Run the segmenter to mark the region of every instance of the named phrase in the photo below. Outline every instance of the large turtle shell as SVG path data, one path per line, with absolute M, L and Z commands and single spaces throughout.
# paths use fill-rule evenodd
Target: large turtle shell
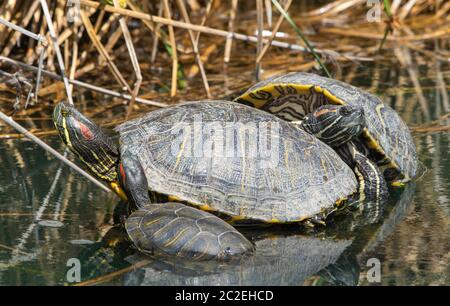
M 407 181 L 416 176 L 418 165 L 416 149 L 409 130 L 406 124 L 392 108 L 385 104 L 376 96 L 343 82 L 309 73 L 298 72 L 273 77 L 258 83 L 248 89 L 245 93 L 238 97 L 236 101 L 264 110 L 288 121 L 301 120 L 304 115 L 313 111 L 320 106 L 326 104 L 339 104 L 355 106 L 362 106 L 365 112 L 367 126 L 362 135 L 363 141 L 370 150 L 376 162 L 384 169 L 396 170 L 385 173 L 389 180 L 400 180 Z
M 280 223 L 300 221 L 332 208 L 338 202 L 356 191 L 357 183 L 354 173 L 341 159 L 335 151 L 309 134 L 266 112 L 228 101 L 198 101 L 179 105 L 151 112 L 141 118 L 124 123 L 116 128 L 120 135 L 121 158 L 125 158 L 129 154 L 135 154 L 142 164 L 148 183 L 149 190 L 164 194 L 200 207 L 205 210 L 216 211 L 238 218 Z M 265 137 L 264 131 L 268 133 L 269 137 Z

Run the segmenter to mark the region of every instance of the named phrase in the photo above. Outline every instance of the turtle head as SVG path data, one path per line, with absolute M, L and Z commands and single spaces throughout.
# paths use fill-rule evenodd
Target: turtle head
M 301 124 L 304 129 L 332 147 L 336 147 L 346 143 L 355 137 L 361 134 L 365 125 L 365 119 L 363 107 L 354 107 L 347 105 L 325 105 L 320 107 L 305 117 Z
M 96 177 L 107 182 L 116 193 L 119 193 L 117 167 L 119 160 L 119 154 L 117 146 L 113 144 L 111 140 L 99 126 L 83 115 L 71 105 L 61 102 L 54 108 L 53 117 L 53 121 L 58 132 L 62 140 L 67 146 L 88 168 Z

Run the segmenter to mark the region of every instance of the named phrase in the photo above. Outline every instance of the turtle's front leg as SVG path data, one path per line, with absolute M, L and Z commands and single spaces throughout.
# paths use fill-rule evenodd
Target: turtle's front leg
M 135 210 L 141 208 L 150 203 L 150 200 L 148 192 L 148 185 L 144 170 L 137 156 L 133 154 L 123 154 L 121 160 L 119 164 L 119 181 L 121 185 L 124 189 L 128 197 L 130 210 Z
M 354 170 L 359 182 L 359 192 L 361 200 L 378 201 L 382 202 L 387 199 L 388 195 L 389 195 L 386 181 L 381 171 L 378 166 L 362 153 L 358 151 L 355 144 L 351 142 L 343 145 L 336 149 L 336 150 L 344 161 Z
M 355 150 L 355 173 L 357 174 L 360 184 L 360 193 L 364 194 L 365 198 L 369 200 L 383 201 L 387 199 L 388 195 L 388 189 L 387 184 L 383 175 L 377 165 L 360 152 Z

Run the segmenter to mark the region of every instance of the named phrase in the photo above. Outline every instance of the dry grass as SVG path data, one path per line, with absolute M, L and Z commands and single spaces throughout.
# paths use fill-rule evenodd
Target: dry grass
M 2 110 L 10 114 L 14 112 L 20 118 L 39 109 L 39 101 L 49 106 L 60 100 L 80 102 L 77 92 L 80 88 L 123 99 L 127 105 L 122 118 L 129 118 L 133 109 L 140 110 L 142 104 L 158 107 L 164 107 L 179 100 L 219 97 L 246 86 L 260 77 L 263 79 L 272 74 L 295 70 L 319 70 L 318 60 L 336 77 L 340 78 L 341 66 L 350 63 L 362 65 L 367 62 L 388 61 L 406 68 L 419 98 L 420 107 L 426 116 L 428 112 L 413 63 L 430 61 L 445 62 L 449 60 L 450 4 L 446 1 L 421 0 L 409 1 L 393 0 L 389 12 L 381 10 L 379 22 L 368 22 L 369 8 L 364 0 L 336 0 L 320 7 L 306 1 L 294 2 L 287 0 L 279 2 L 305 36 L 307 45 L 312 44 L 319 56 L 316 60 L 291 26 L 270 1 L 226 1 L 214 0 L 168 1 L 110 1 L 111 5 L 96 1 L 80 0 L 80 12 L 69 9 L 65 0 L 43 1 L 7 0 L 0 5 L 0 16 L 5 22 L 0 28 L 0 70 L 18 78 L 33 85 L 33 91 L 17 93 L 17 88 L 0 83 L 0 89 L 21 96 L 27 103 L 0 101 Z M 235 79 L 226 78 L 225 73 L 237 72 L 239 66 L 242 70 Z M 52 132 L 37 129 L 38 134 L 45 135 Z M 30 104 L 33 110 L 25 109 L 24 104 Z M 195 84 L 201 84 L 203 91 L 199 91 Z M 2 137 L 14 135 L 10 130 Z M 223 77 L 216 71 L 224 71 Z M 254 65 L 254 69 L 248 69 L 249 65 Z M 441 81 L 445 87 L 445 76 Z M 21 64 L 11 64 L 13 60 Z M 75 17 L 71 23 L 69 17 Z

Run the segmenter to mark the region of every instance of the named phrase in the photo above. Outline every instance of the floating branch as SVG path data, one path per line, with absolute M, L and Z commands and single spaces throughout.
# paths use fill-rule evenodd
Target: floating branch
M 148 265 L 152 262 L 150 259 L 144 259 L 128 267 L 99 277 L 82 282 L 76 284 L 73 286 L 88 286 L 97 285 L 105 282 L 115 278 L 124 274 L 131 271 L 142 268 Z

